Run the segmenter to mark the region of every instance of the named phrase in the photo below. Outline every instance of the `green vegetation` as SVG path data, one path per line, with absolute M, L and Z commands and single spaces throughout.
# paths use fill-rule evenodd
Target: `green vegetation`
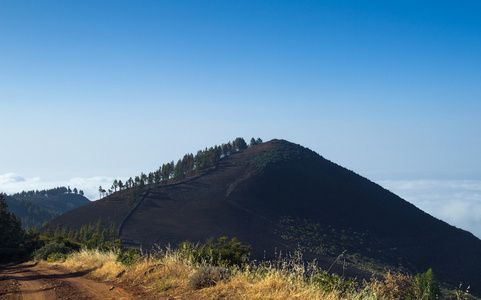
M 110 222 L 108 227 L 104 225 L 104 224 L 100 218 L 97 222 L 84 225 L 78 230 L 67 227 L 62 228 L 58 226 L 54 229 L 48 226 L 44 227 L 44 232 L 42 238 L 47 241 L 54 240 L 65 243 L 67 241 L 78 244 L 88 249 L 98 249 L 106 251 L 120 247 L 121 243 L 118 237 L 115 223 Z
M 12 207 L 11 211 L 17 215 L 20 218 L 23 228 L 33 227 L 37 226 L 41 226 L 47 222 L 52 220 L 60 215 L 62 213 L 44 208 L 30 200 L 23 199 L 19 201 L 14 200 L 10 201 L 10 204 Z M 15 203 L 11 202 L 15 201 Z
M 40 248 L 34 251 L 33 256 L 34 258 L 44 260 L 51 261 L 55 261 L 60 260 L 65 258 L 68 253 L 72 252 L 73 249 L 67 246 L 62 242 L 58 242 L 54 240 L 50 241 Z
M 412 294 L 410 299 L 419 299 L 434 300 L 438 299 L 441 295 L 441 291 L 438 284 L 435 279 L 432 269 L 430 269 L 426 272 L 421 274 L 415 275 L 414 282 L 412 290 Z
M 40 227 L 67 211 L 76 208 L 89 202 L 83 195 L 83 191 L 76 188 L 72 189 L 69 187 L 58 187 L 53 189 L 24 191 L 4 197 L 9 206 L 9 211 L 13 213 L 20 218 L 23 228 L 33 227 L 36 226 Z
M 57 227 L 55 230 L 49 227 L 45 227 L 42 235 L 36 226 L 23 230 L 20 219 L 12 213 L 7 211 L 8 206 L 4 199 L 2 194 L 0 194 L 0 259 L 3 261 L 11 261 L 28 259 L 32 257 L 45 260 L 51 258 L 55 260 L 65 256 L 69 253 L 80 250 L 82 246 L 88 249 L 99 249 L 103 251 L 108 251 L 114 249 L 123 249 L 120 241 L 117 236 L 115 223 L 111 222 L 108 228 L 104 227 L 101 220 L 93 224 L 83 225 L 79 231 L 67 227 L 63 228 Z
M 216 266 L 241 266 L 248 260 L 249 252 L 252 248 L 250 246 L 244 245 L 235 238 L 230 239 L 229 241 L 227 237 L 221 237 L 216 241 L 212 239 L 207 240 L 205 244 L 194 244 L 188 241 L 180 244 L 178 248 L 182 254 L 190 259 L 192 263 L 200 264 L 205 263 Z
M 127 266 L 131 266 L 141 258 L 141 252 L 137 249 L 122 249 L 119 253 L 118 252 L 117 261 L 122 263 L 123 265 Z
M 382 274 L 389 270 L 397 270 L 396 264 L 400 256 L 398 250 L 394 247 L 389 247 L 382 241 L 368 232 L 359 233 L 351 229 L 336 229 L 329 225 L 325 225 L 304 219 L 302 220 L 285 217 L 279 221 L 279 228 L 276 233 L 286 240 L 293 242 L 298 245 L 303 252 L 332 256 L 337 256 L 342 253 L 342 258 L 347 263 L 352 264 L 359 268 L 375 273 Z M 375 254 L 376 259 L 371 257 Z
M 2 260 L 13 259 L 18 259 L 23 255 L 24 251 L 23 246 L 25 237 L 25 233 L 22 229 L 20 219 L 12 213 L 7 211 L 8 206 L 4 199 L 2 194 L 0 194 L 0 256 Z

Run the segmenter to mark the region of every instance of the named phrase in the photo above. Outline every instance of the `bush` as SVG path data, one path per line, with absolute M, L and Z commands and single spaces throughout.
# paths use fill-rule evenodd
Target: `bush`
M 355 289 L 356 285 L 352 278 L 347 279 L 347 280 L 343 277 L 341 277 L 336 274 L 330 274 L 326 271 L 317 271 L 310 279 L 312 284 L 321 288 L 325 292 L 331 293 L 335 291 L 340 291 L 341 295 L 347 292 L 347 291 Z
M 431 268 L 427 272 L 420 274 L 416 275 L 414 280 L 413 293 L 414 294 L 412 299 L 421 299 L 432 300 L 439 299 L 441 295 L 441 291 L 436 281 L 435 282 L 434 274 Z
M 66 260 L 67 256 L 67 254 L 56 252 L 58 253 L 53 253 L 49 254 L 47 258 L 47 262 L 53 262 L 62 261 L 62 262 Z
M 375 278 L 371 279 L 371 283 L 370 286 L 377 298 L 382 299 L 388 300 L 405 299 L 417 299 L 413 297 L 413 290 L 414 280 L 411 276 L 400 273 L 393 273 L 389 272 L 384 276 L 383 281 Z
M 226 237 L 222 237 L 215 241 L 212 239 L 207 240 L 205 245 L 195 245 L 190 242 L 185 242 L 179 245 L 179 253 L 185 257 L 187 257 L 194 263 L 206 263 L 218 266 L 231 266 L 235 265 L 240 266 L 248 260 L 249 252 L 252 248 L 250 246 L 244 245 L 235 238 L 230 240 Z
M 117 261 L 121 262 L 122 264 L 126 266 L 130 266 L 136 262 L 141 256 L 141 254 L 139 250 L 137 249 L 127 249 L 129 250 L 124 250 L 120 251 L 117 257 Z
M 58 253 L 65 255 L 71 252 L 71 251 L 64 243 L 60 243 L 56 241 L 50 241 L 42 247 L 41 248 L 36 250 L 33 255 L 36 259 L 47 260 L 50 255 Z
M 210 266 L 208 267 L 204 267 L 200 269 L 190 278 L 189 282 L 189 286 L 193 289 L 201 289 L 207 287 L 216 285 L 219 281 L 226 280 L 231 277 L 231 272 L 225 268 L 214 266 Z

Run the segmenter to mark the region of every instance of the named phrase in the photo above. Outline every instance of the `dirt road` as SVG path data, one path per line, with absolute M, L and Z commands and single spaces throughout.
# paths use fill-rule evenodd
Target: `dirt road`
M 55 299 L 68 299 L 72 300 L 87 299 L 138 299 L 140 295 L 134 295 L 121 288 L 111 283 L 99 282 L 89 279 L 86 272 L 70 272 L 54 266 L 43 266 L 31 262 L 27 263 L 19 264 L 0 265 L 0 299 L 46 300 Z

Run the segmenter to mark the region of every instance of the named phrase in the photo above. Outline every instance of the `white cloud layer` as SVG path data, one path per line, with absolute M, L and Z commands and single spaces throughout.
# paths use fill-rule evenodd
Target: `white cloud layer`
M 424 211 L 450 224 L 468 231 L 481 238 L 481 181 L 477 180 L 419 180 L 415 181 L 407 180 L 388 180 L 386 181 L 378 181 L 377 183 L 415 205 Z
M 63 181 L 42 181 L 40 177 L 30 178 L 25 178 L 20 175 L 12 173 L 8 173 L 0 176 L 0 193 L 12 194 L 23 191 L 48 189 L 62 186 L 76 188 L 84 191 L 86 197 L 91 201 L 99 199 L 98 189 L 100 185 L 107 189 L 112 185 L 114 178 L 99 176 L 84 178 L 78 177 Z

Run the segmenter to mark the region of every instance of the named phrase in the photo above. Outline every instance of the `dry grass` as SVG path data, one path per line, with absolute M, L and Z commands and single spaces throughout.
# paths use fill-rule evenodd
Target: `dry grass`
M 127 268 L 125 272 L 119 280 L 124 281 L 137 285 L 142 285 L 146 288 L 160 292 L 187 289 L 189 279 L 195 271 L 196 269 L 186 260 L 173 251 L 168 251 L 154 256 L 144 257 L 131 266 Z
M 68 269 L 76 271 L 83 271 L 92 270 L 89 274 L 100 279 L 115 280 L 149 290 L 159 295 L 167 297 L 175 296 L 199 299 L 218 299 L 222 298 L 235 299 L 270 299 L 274 300 L 289 299 L 323 300 L 328 299 L 361 299 L 351 294 L 345 294 L 342 298 L 336 291 L 326 292 L 319 287 L 309 283 L 305 278 L 306 269 L 294 260 L 264 264 L 260 266 L 252 265 L 243 269 L 233 269 L 229 280 L 219 282 L 214 286 L 196 290 L 189 287 L 189 280 L 201 266 L 195 266 L 186 258 L 174 251 L 168 250 L 157 255 L 148 257 L 144 257 L 128 268 L 116 261 L 116 254 L 112 252 L 101 252 L 97 250 L 83 250 L 69 256 L 65 261 L 55 263 Z M 364 297 L 362 299 L 371 299 Z
M 67 259 L 63 262 L 58 262 L 54 263 L 74 271 L 89 271 L 92 276 L 108 280 L 114 280 L 118 274 L 125 270 L 125 267 L 120 263 L 116 261 L 117 254 L 113 252 L 104 252 L 97 250 L 92 250 L 82 249 L 81 251 L 75 252 L 67 257 Z
M 56 263 L 71 270 L 80 271 L 92 270 L 90 274 L 101 279 L 115 280 L 131 286 L 143 289 L 149 293 L 154 294 L 154 298 L 165 299 L 198 299 L 203 300 L 212 299 L 259 299 L 282 300 L 286 299 L 313 300 L 352 300 L 405 299 L 413 281 L 412 277 L 400 274 L 386 274 L 384 279 L 361 284 L 348 284 L 342 279 L 334 280 L 327 286 L 317 281 L 314 275 L 320 273 L 315 264 L 306 264 L 299 258 L 292 258 L 260 264 L 252 264 L 243 268 L 232 268 L 229 279 L 218 282 L 213 286 L 195 290 L 189 287 L 189 281 L 201 266 L 192 264 L 189 259 L 175 251 L 160 251 L 155 255 L 149 257 L 145 256 L 129 267 L 124 266 L 117 262 L 115 253 L 105 253 L 94 250 L 84 250 L 69 256 L 65 262 Z

